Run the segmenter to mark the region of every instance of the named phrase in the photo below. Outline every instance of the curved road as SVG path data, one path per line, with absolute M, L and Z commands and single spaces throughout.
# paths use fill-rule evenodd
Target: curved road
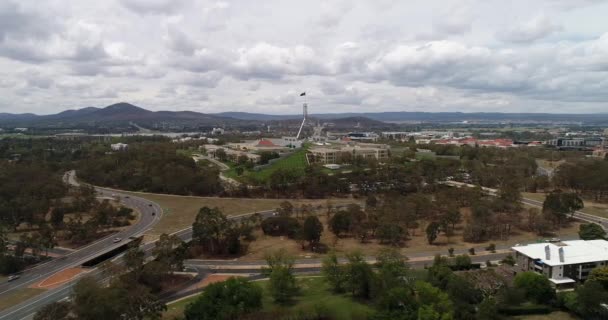
M 105 237 L 62 257 L 58 258 L 23 271 L 20 278 L 11 282 L 0 283 L 0 299 L 16 290 L 27 287 L 67 268 L 76 267 L 86 261 L 109 251 L 123 244 L 125 240 L 114 244 L 114 238 L 119 237 L 123 239 L 141 235 L 159 221 L 162 214 L 162 209 L 158 204 L 143 198 L 125 194 L 119 191 L 95 187 L 96 194 L 101 197 L 119 197 L 121 204 L 141 212 L 138 220 L 126 230 Z M 33 313 L 35 309 L 45 304 L 57 300 L 47 300 L 49 295 L 55 296 L 58 290 L 48 290 L 42 294 L 20 304 L 4 310 L 0 312 L 0 319 L 22 319 L 17 314 L 23 315 L 23 311 L 30 311 L 26 315 Z M 75 171 L 69 171 L 64 176 L 64 181 L 73 186 L 80 186 L 75 177 Z

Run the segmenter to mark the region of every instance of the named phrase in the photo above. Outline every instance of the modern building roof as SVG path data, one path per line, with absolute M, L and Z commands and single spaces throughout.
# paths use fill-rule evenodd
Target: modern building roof
M 539 243 L 513 247 L 512 249 L 531 258 L 539 260 L 547 265 L 552 266 L 579 264 L 604 261 L 608 261 L 608 241 L 604 240 L 573 240 L 571 241 L 565 241 L 557 243 Z

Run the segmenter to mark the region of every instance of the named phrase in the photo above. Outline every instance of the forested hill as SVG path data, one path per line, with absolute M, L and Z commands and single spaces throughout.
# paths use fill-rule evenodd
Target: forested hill
M 176 153 L 176 148 L 173 144 L 151 142 L 146 143 L 131 143 L 128 150 L 105 154 L 83 160 L 79 163 L 78 172 L 80 178 L 92 184 L 128 190 L 185 195 L 213 195 L 218 193 L 222 190 L 217 169 L 199 166 L 189 157 Z

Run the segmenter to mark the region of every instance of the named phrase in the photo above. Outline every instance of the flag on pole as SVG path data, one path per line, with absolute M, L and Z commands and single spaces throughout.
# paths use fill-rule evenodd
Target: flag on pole
M 299 95 L 301 96 L 305 96 L 306 94 L 306 92 L 303 92 Z

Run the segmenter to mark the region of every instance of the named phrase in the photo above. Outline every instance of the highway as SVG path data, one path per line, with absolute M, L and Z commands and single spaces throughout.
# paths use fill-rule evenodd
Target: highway
M 105 237 L 64 256 L 23 271 L 20 278 L 11 282 L 0 283 L 0 300 L 5 295 L 11 294 L 13 291 L 27 287 L 67 268 L 76 267 L 88 260 L 114 249 L 123 244 L 129 237 L 141 235 L 159 221 L 162 215 L 162 210 L 159 205 L 143 198 L 121 193 L 115 190 L 95 187 L 97 195 L 101 197 L 119 197 L 121 204 L 139 211 L 140 217 L 133 225 L 122 231 Z M 69 288 L 60 287 L 46 292 L 41 295 L 0 312 L 0 319 L 22 319 L 16 316 L 16 312 L 26 309 L 31 311 L 49 302 L 60 300 L 54 298 L 60 296 L 66 297 L 69 293 Z M 64 177 L 64 181 L 74 186 L 80 186 L 76 180 L 74 171 L 69 171 Z M 114 244 L 116 236 L 125 240 Z

